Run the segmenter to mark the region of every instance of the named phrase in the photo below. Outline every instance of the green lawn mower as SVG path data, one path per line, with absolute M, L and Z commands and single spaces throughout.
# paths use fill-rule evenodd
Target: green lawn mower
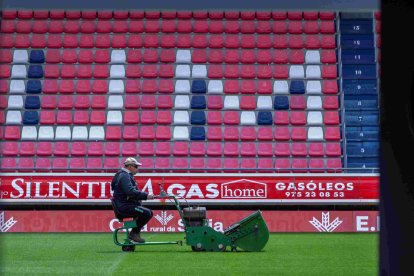
M 218 232 L 208 225 L 205 207 L 196 206 L 192 206 L 181 209 L 177 196 L 166 194 L 161 185 L 161 193 L 154 198 L 163 199 L 172 199 L 184 224 L 186 245 L 191 246 L 192 250 L 198 252 L 204 252 L 208 251 L 223 252 L 228 248 L 235 252 L 239 249 L 246 251 L 261 251 L 265 246 L 269 238 L 269 232 L 266 223 L 263 218 L 260 210 L 256 211 L 238 222 L 233 224 L 225 229 L 224 232 Z M 124 224 L 122 227 L 116 229 L 113 233 L 113 238 L 116 245 L 121 246 L 123 251 L 135 251 L 135 246 L 154 245 L 174 244 L 183 245 L 182 241 L 151 242 L 137 243 L 128 239 L 129 229 L 136 227 L 136 222 L 133 220 L 123 222 L 122 218 L 119 213 L 112 199 L 111 198 L 112 205 L 117 219 Z M 125 230 L 126 236 L 123 242 L 118 241 L 118 231 Z

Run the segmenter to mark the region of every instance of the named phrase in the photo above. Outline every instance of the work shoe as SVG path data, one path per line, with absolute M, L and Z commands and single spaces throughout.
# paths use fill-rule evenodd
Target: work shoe
M 130 233 L 129 232 L 128 238 L 133 241 L 139 243 L 144 243 L 145 241 L 142 237 L 141 239 L 140 232 L 137 231 L 133 229 Z

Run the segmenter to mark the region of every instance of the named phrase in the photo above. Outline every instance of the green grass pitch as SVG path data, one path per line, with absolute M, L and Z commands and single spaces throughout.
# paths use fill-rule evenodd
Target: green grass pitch
M 378 233 L 272 233 L 266 246 L 262 252 L 192 252 L 190 246 L 169 245 L 137 246 L 135 252 L 122 252 L 121 247 L 114 245 L 111 233 L 30 233 L 5 233 L 0 235 L 0 248 L 1 252 L 0 275 L 182 275 L 319 275 L 353 275 L 377 275 L 379 270 L 379 237 Z M 149 241 L 170 241 L 183 240 L 184 234 L 180 233 L 168 234 L 160 234 L 146 233 L 142 236 Z

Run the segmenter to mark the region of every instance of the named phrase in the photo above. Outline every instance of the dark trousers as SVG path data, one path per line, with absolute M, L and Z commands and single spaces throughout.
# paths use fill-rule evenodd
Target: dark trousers
M 126 217 L 130 217 L 134 218 L 135 221 L 136 219 L 137 226 L 136 231 L 140 231 L 143 226 L 146 225 L 153 216 L 153 212 L 149 209 L 142 206 L 137 205 L 128 203 L 130 204 L 117 204 L 117 206 L 121 214 Z

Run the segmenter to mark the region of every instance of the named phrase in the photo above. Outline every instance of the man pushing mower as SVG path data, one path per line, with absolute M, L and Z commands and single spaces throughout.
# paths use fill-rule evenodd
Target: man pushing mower
M 111 183 L 111 188 L 113 191 L 113 205 L 115 203 L 117 210 L 123 218 L 131 217 L 135 219 L 137 226 L 129 233 L 128 238 L 133 241 L 139 243 L 143 243 L 146 241 L 140 236 L 141 228 L 149 222 L 153 215 L 152 211 L 150 209 L 143 207 L 141 201 L 146 200 L 154 199 L 154 195 L 143 192 L 139 190 L 136 182 L 134 176 L 138 171 L 138 167 L 142 165 L 134 158 L 130 157 L 125 160 L 124 165 L 114 176 Z

